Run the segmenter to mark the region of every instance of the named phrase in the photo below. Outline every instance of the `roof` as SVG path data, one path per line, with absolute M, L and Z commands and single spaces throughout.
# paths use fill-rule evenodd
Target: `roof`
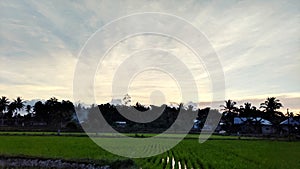
M 235 117 L 234 120 L 234 124 L 241 124 L 245 123 L 248 119 L 254 122 L 260 122 L 260 124 L 265 125 L 271 125 L 273 124 L 269 121 L 265 119 L 263 119 L 260 117 L 255 118 L 253 117 L 245 118 L 247 117 Z
M 300 125 L 300 119 L 298 119 L 298 120 L 291 117 L 290 118 L 285 120 L 280 123 L 282 125 L 289 125 L 287 124 L 294 125 Z
M 114 123 L 119 124 L 126 124 L 126 122 L 124 121 L 117 121 Z

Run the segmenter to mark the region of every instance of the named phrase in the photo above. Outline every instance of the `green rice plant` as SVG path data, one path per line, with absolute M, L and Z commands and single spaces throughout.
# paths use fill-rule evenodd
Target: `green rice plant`
M 185 165 L 188 169 L 192 168 L 211 169 L 209 168 L 240 169 L 289 169 L 300 168 L 300 142 L 277 141 L 256 139 L 239 140 L 227 136 L 223 141 L 218 135 L 215 139 L 207 140 L 205 143 L 199 144 L 198 139 L 195 135 L 188 135 L 186 139 L 182 140 L 179 144 L 172 149 L 162 154 L 153 157 L 137 159 L 132 159 L 139 168 L 148 169 L 146 168 L 168 169 L 172 169 L 172 157 L 175 161 L 174 168 L 179 168 L 178 161 L 183 169 Z M 62 134 L 62 136 L 51 135 L 51 133 L 45 133 L 45 136 L 40 133 L 27 133 L 9 132 L 5 134 L 0 134 L 0 156 L 27 157 L 35 157 L 74 160 L 76 161 L 81 160 L 102 161 L 102 163 L 112 164 L 118 160 L 124 163 L 127 160 L 132 160 L 112 154 L 97 146 L 89 137 L 80 137 L 73 135 Z M 159 146 L 154 146 L 153 149 L 159 149 Z M 146 153 L 152 150 L 144 150 Z M 176 136 L 169 135 L 176 138 Z

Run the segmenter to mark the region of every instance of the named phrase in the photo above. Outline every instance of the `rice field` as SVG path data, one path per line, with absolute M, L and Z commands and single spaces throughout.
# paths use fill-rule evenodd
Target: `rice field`
M 236 169 L 254 169 L 295 169 L 300 168 L 300 142 L 277 141 L 254 139 L 242 139 L 240 140 L 236 137 L 224 136 L 213 136 L 211 140 L 206 141 L 205 143 L 199 144 L 197 135 L 188 135 L 185 139 L 172 149 L 162 154 L 153 157 L 132 159 L 136 163 L 129 168 L 181 169 L 209 169 L 213 168 Z M 68 134 L 61 136 L 50 135 L 56 133 L 47 133 L 48 135 L 21 133 L 0 133 L 0 156 L 23 157 L 38 157 L 56 159 L 62 159 L 79 161 L 80 160 L 90 160 L 104 164 L 112 164 L 116 161 L 124 160 L 128 160 L 127 158 L 118 156 L 110 153 L 97 146 L 90 138 L 84 136 L 80 137 Z M 148 137 L 152 135 L 144 135 Z

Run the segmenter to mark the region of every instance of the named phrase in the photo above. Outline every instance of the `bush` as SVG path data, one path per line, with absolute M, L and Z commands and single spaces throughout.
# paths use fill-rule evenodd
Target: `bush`
M 71 130 L 78 130 L 79 129 L 78 125 L 74 122 L 70 122 L 66 125 L 66 129 Z

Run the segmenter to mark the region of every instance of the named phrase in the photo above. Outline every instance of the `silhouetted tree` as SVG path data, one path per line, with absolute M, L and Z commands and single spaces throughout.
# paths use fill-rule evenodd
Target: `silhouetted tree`
M 14 113 L 17 109 L 16 104 L 15 102 L 11 102 L 8 106 L 7 108 L 8 110 L 6 114 L 5 115 L 5 116 L 9 123 L 11 123 L 12 118 Z
M 123 99 L 124 105 L 129 106 L 131 102 L 131 98 L 129 94 L 126 94 Z
M 59 127 L 59 125 L 61 122 L 61 116 L 60 112 L 61 114 L 59 107 L 60 109 L 60 104 L 62 103 L 58 102 L 58 99 L 54 97 L 53 97 L 49 99 L 45 102 L 46 109 L 48 113 L 49 117 L 49 121 L 50 125 L 57 127 Z
M 146 107 L 138 102 L 137 102 L 135 106 L 134 107 L 136 110 L 141 111 L 145 111 L 150 110 L 148 109 L 150 108 Z
M 74 106 L 72 102 L 68 100 L 67 101 L 63 100 L 62 99 L 60 110 L 60 114 L 61 122 L 65 122 L 70 121 L 75 117 L 75 111 Z
M 281 104 L 279 99 L 276 99 L 276 97 L 268 97 L 266 101 L 265 102 L 260 104 L 260 108 L 262 108 L 267 112 L 273 112 L 282 107 L 284 106 Z
M 22 97 L 17 97 L 17 99 L 13 101 L 15 104 L 16 109 L 14 117 L 15 115 L 17 118 L 17 110 L 21 111 L 24 107 L 25 106 L 24 102 L 25 103 L 21 98 Z
M 88 111 L 88 118 L 87 123 L 83 124 L 85 125 L 85 129 L 86 129 L 90 132 L 94 132 L 98 133 L 100 131 L 102 123 L 101 125 L 99 122 L 101 120 L 99 120 L 101 116 L 100 114 L 99 107 L 96 105 L 94 104 L 93 103 Z
M 210 109 L 211 108 L 207 107 L 203 109 L 199 109 L 198 111 L 198 115 L 197 120 L 201 121 L 200 122 L 199 127 L 202 128 L 203 128 L 203 126 L 206 120 L 209 113 Z
M 260 109 L 261 107 L 264 111 L 263 117 L 269 120 L 273 123 L 277 124 L 284 118 L 284 114 L 281 112 L 275 110 L 282 108 L 284 106 L 281 104 L 279 99 L 276 99 L 276 97 L 268 97 L 265 102 L 260 104 Z
M 224 107 L 221 109 L 224 111 L 222 115 L 223 118 L 227 126 L 229 131 L 231 127 L 234 123 L 234 117 L 237 116 L 236 110 L 237 112 L 236 102 L 231 100 L 227 100 L 226 102 L 225 100 L 225 105 L 221 105 L 220 107 Z
M 76 111 L 76 113 L 77 123 L 85 122 L 83 121 L 87 120 L 88 111 L 86 107 L 85 109 L 84 105 L 83 107 L 82 104 L 78 103 L 74 108 Z
M 247 102 L 243 104 L 245 105 L 244 106 L 240 106 L 239 112 L 239 116 L 242 117 L 255 117 L 253 118 L 257 117 L 261 117 L 261 114 L 260 114 L 255 106 L 252 106 L 252 104 L 248 102 Z
M 25 120 L 27 121 L 31 121 L 33 116 L 32 111 L 32 106 L 30 105 L 26 105 L 25 110 L 27 113 L 24 117 Z
M 31 105 L 26 105 L 25 111 L 29 114 L 31 113 L 32 107 Z
M 46 106 L 40 101 L 38 101 L 38 103 L 37 101 L 33 107 L 33 111 L 35 112 L 34 117 L 36 121 L 44 122 L 48 123 L 49 121 L 49 115 L 46 109 Z
M 252 106 L 252 104 L 248 102 L 244 103 L 244 106 L 240 106 L 239 112 L 239 116 L 241 120 L 242 120 L 244 124 L 248 125 L 247 132 L 250 133 L 255 133 L 260 132 L 261 128 L 260 129 L 262 118 L 262 114 L 260 110 L 259 110 L 254 106 Z
M 7 97 L 3 96 L 2 96 L 0 100 L 0 106 L 1 120 L 1 125 L 5 124 L 4 123 L 4 114 L 8 107 L 9 103 L 9 101 Z

